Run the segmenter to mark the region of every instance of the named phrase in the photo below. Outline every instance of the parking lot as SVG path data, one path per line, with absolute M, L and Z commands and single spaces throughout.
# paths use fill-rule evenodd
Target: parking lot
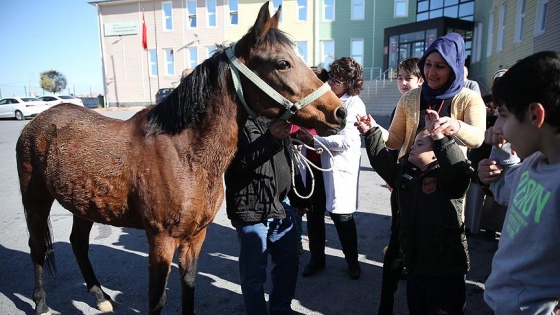
M 310 278 L 299 278 L 293 309 L 304 314 L 377 314 L 383 255 L 383 247 L 387 244 L 390 224 L 389 192 L 384 183 L 369 165 L 367 158 L 363 152 L 360 180 L 360 193 L 359 210 L 356 217 L 362 277 L 358 280 L 351 280 L 347 275 L 345 262 L 334 226 L 327 216 L 327 265 L 325 270 Z M 18 185 L 15 156 L 15 144 L 20 131 L 28 121 L 0 120 L 0 171 L 2 175 L 0 189 L 0 314 L 32 314 L 34 305 L 31 299 L 33 288 L 33 272 L 27 244 L 28 235 Z M 115 314 L 147 314 L 147 301 L 147 244 L 143 231 L 95 224 L 91 234 L 90 258 L 99 280 L 106 290 L 117 303 Z M 238 253 L 237 236 L 222 208 L 209 228 L 199 262 L 195 300 L 197 314 L 244 314 L 244 309 L 239 282 L 237 261 Z M 54 314 L 99 314 L 94 307 L 94 298 L 88 294 L 76 263 L 68 240 L 73 216 L 56 203 L 50 215 L 55 241 L 54 246 L 58 271 L 56 279 L 45 276 L 45 288 L 47 292 L 47 302 Z M 472 235 L 468 238 L 472 264 L 471 271 L 467 276 L 467 314 L 491 314 L 482 299 L 485 280 L 489 274 L 492 256 L 497 247 L 497 240 L 486 240 L 483 235 Z M 181 293 L 177 264 L 172 269 L 168 284 L 168 297 L 163 314 L 179 314 L 181 309 L 180 299 Z M 395 314 L 408 314 L 402 280 L 396 296 Z M 127 120 L 136 110 L 126 109 L 112 111 L 100 110 L 104 115 Z M 309 258 L 308 243 L 304 242 L 305 253 L 300 256 L 300 269 L 304 266 Z M 386 122 L 387 117 L 378 117 L 380 123 Z

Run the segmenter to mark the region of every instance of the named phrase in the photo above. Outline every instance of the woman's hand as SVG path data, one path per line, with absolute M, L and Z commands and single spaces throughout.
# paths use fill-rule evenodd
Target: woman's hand
M 434 110 L 426 109 L 425 122 L 425 126 L 431 137 L 436 140 L 442 139 L 444 137 L 439 120 L 440 118 L 438 112 Z
M 354 124 L 362 135 L 363 135 L 368 132 L 371 129 L 379 125 L 376 122 L 370 114 L 362 116 L 358 114 L 356 117 L 357 120 L 355 124 Z
M 461 127 L 460 123 L 457 119 L 445 116 L 441 117 L 439 117 L 437 123 L 438 121 L 439 126 L 438 130 L 434 130 L 434 133 L 439 133 L 440 131 L 443 135 L 447 136 L 451 136 L 457 133 Z

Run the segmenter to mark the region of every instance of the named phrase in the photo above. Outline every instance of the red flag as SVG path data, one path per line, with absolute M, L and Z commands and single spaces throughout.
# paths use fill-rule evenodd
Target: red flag
M 147 30 L 144 17 L 144 11 L 143 9 L 142 16 L 142 46 L 145 51 L 147 48 Z

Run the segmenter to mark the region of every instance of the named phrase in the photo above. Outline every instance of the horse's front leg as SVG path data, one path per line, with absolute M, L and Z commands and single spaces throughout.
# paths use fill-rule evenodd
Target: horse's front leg
M 159 315 L 166 301 L 166 290 L 167 281 L 170 270 L 172 259 L 177 246 L 176 240 L 169 236 L 164 236 L 160 234 L 156 235 L 152 234 L 147 231 L 147 236 L 149 244 L 149 314 L 154 315 Z
M 206 228 L 193 237 L 188 242 L 184 242 L 179 249 L 179 264 L 182 289 L 182 314 L 195 314 L 194 303 L 194 293 L 199 255 L 206 235 Z
M 97 309 L 103 312 L 108 312 L 113 310 L 112 301 L 109 295 L 108 295 L 103 291 L 99 282 L 96 277 L 92 266 L 88 256 L 89 248 L 89 240 L 90 232 L 94 222 L 82 219 L 74 215 L 73 218 L 73 224 L 70 239 L 71 245 L 78 264 L 87 286 L 88 292 L 95 296 Z

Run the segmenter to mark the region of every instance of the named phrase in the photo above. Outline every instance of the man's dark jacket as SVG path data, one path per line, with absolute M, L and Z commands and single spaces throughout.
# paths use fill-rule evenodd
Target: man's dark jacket
M 286 214 L 281 203 L 288 195 L 291 190 L 292 172 L 291 162 L 292 156 L 289 139 L 284 141 L 280 141 L 274 138 L 268 130 L 271 120 L 264 117 L 258 117 L 254 120 L 249 118 L 239 135 L 237 151 L 233 160 L 225 174 L 226 196 L 226 210 L 229 219 L 247 222 L 262 222 L 270 218 L 285 218 Z M 290 192 L 290 200 L 294 208 L 303 205 L 307 202 L 298 199 Z M 299 175 L 295 174 L 294 178 L 299 181 L 298 185 L 303 186 Z M 297 166 L 294 162 L 294 168 L 297 172 Z

